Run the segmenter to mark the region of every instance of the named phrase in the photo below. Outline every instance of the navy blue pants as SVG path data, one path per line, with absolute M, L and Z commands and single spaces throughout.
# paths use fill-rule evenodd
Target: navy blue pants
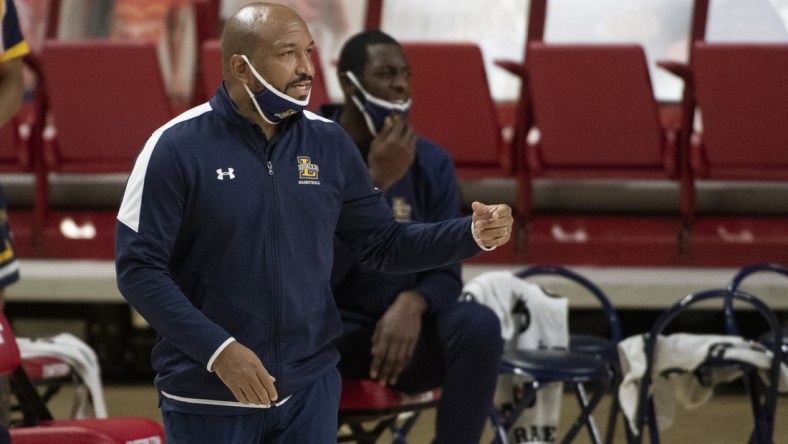
M 162 413 L 167 444 L 213 444 L 221 443 L 244 444 L 283 444 L 302 443 L 335 444 L 338 425 L 337 414 L 341 389 L 341 378 L 335 369 L 328 372 L 306 388 L 296 393 L 282 405 L 266 409 L 243 409 L 243 414 L 233 415 L 209 415 L 185 413 L 163 408 Z
M 400 375 L 396 388 L 407 393 L 416 393 L 441 386 L 442 396 L 438 406 L 436 422 L 436 443 L 479 443 L 492 404 L 503 345 L 498 317 L 488 307 L 474 302 L 455 303 L 449 308 L 438 313 L 425 315 L 423 320 L 421 336 L 409 364 Z M 343 319 L 343 334 L 335 343 L 342 356 L 339 365 L 343 378 L 369 378 L 371 339 L 376 324 Z

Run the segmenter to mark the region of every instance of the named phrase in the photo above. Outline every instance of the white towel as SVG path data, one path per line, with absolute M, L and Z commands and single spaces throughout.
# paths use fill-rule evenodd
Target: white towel
M 552 297 L 546 294 L 539 286 L 519 278 L 509 271 L 497 271 L 480 274 L 466 283 L 461 292 L 465 295 L 470 295 L 478 302 L 486 305 L 494 311 L 500 320 L 502 337 L 508 346 L 523 348 L 554 347 L 566 347 L 568 343 L 568 301 L 564 298 Z M 529 324 L 523 332 L 519 331 L 522 326 L 519 322 L 520 317 L 513 311 L 519 301 L 523 301 L 530 315 Z
M 34 339 L 20 338 L 16 339 L 22 358 L 53 357 L 68 363 L 80 378 L 82 383 L 76 387 L 74 409 L 72 413 L 72 418 L 107 418 L 107 413 L 100 373 L 100 365 L 97 357 L 93 349 L 79 338 L 68 333 L 63 333 L 52 337 Z
M 509 271 L 484 273 L 467 282 L 463 288 L 463 295 L 470 296 L 479 302 L 488 306 L 498 315 L 501 325 L 501 332 L 507 348 L 527 349 L 550 348 L 557 347 L 565 349 L 568 345 L 568 304 L 566 299 L 548 296 L 539 286 L 519 278 Z M 540 387 L 536 394 L 536 400 L 533 407 L 525 409 L 513 423 L 508 432 L 508 440 L 512 443 L 541 443 L 554 442 L 559 424 L 563 387 L 563 383 L 552 383 Z M 498 381 L 494 402 L 500 411 L 519 398 L 518 386 L 524 382 L 522 378 L 509 375 L 500 375 Z
M 732 367 L 725 366 L 712 368 L 708 381 L 699 381 L 694 372 L 709 356 L 751 364 L 761 370 L 761 374 L 764 378 L 771 363 L 771 352 L 759 344 L 736 336 L 677 333 L 666 336 L 658 336 L 656 344 L 650 392 L 653 399 L 658 429 L 665 430 L 673 424 L 676 403 L 687 409 L 698 408 L 712 397 L 715 385 L 733 380 L 741 376 L 741 372 Z M 637 335 L 625 339 L 619 343 L 618 348 L 623 375 L 623 379 L 619 387 L 619 398 L 622 410 L 628 419 L 630 428 L 635 434 L 639 434 L 635 422 L 635 413 L 639 392 L 640 381 L 646 369 L 643 335 Z M 779 385 L 780 392 L 788 389 L 788 367 L 782 364 Z

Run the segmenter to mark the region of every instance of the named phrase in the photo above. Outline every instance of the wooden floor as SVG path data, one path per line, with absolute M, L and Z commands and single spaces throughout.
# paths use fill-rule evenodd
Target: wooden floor
M 752 425 L 748 400 L 744 395 L 728 389 L 717 395 L 701 407 L 691 411 L 677 410 L 674 426 L 662 432 L 661 436 L 663 444 L 727 444 L 746 443 Z M 138 385 L 109 385 L 104 387 L 109 416 L 139 416 L 161 421 L 155 391 L 150 384 Z M 428 410 L 419 419 L 409 436 L 409 443 L 414 444 L 430 443 L 433 434 L 434 410 Z M 779 400 L 777 426 L 774 438 L 776 444 L 788 444 L 788 396 L 783 395 Z M 62 391 L 50 402 L 53 412 L 58 418 L 68 417 L 70 410 L 72 391 L 67 389 Z M 563 401 L 562 420 L 562 430 L 565 430 L 566 424 L 577 412 L 575 401 L 571 394 L 566 394 Z M 618 421 L 615 443 L 625 443 L 622 421 Z M 602 413 L 598 418 L 603 418 L 609 404 L 610 398 L 606 396 L 599 408 Z M 575 444 L 591 443 L 586 433 L 578 435 Z M 493 436 L 489 426 L 481 442 L 489 442 Z M 391 442 L 390 436 L 385 435 L 377 442 L 382 443 Z

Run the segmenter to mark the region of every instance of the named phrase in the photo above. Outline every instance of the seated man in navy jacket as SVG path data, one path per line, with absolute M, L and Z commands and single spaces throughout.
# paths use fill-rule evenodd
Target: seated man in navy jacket
M 414 393 L 441 386 L 442 394 L 437 415 L 436 442 L 479 443 L 496 385 L 498 364 L 502 350 L 499 320 L 488 307 L 472 302 L 458 302 L 462 284 L 459 263 L 417 273 L 395 275 L 378 272 L 358 262 L 337 239 L 332 285 L 343 323 L 343 334 L 335 343 L 341 352 L 340 371 L 344 378 L 372 378 L 405 392 Z M 383 191 L 396 219 L 401 222 L 435 222 L 457 217 L 461 214 L 460 195 L 452 159 L 444 149 L 417 135 L 406 119 L 410 106 L 410 67 L 399 43 L 385 33 L 373 31 L 354 35 L 344 46 L 338 62 L 339 78 L 346 102 L 330 116 L 342 125 L 354 141 L 366 161 L 374 184 Z

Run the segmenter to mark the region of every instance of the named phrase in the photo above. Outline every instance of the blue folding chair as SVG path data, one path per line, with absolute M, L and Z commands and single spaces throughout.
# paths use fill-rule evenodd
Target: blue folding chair
M 774 263 L 757 263 L 741 268 L 734 276 L 728 285 L 729 290 L 740 290 L 744 280 L 754 274 L 779 274 L 788 278 L 788 267 Z M 732 299 L 728 298 L 724 303 L 726 328 L 730 334 L 739 334 L 738 322 L 736 320 Z M 753 386 L 748 379 L 744 379 L 744 386 L 745 392 L 750 396 L 754 407 L 759 399 L 760 393 L 758 392 L 764 388 L 760 384 Z M 783 328 L 780 343 L 783 362 L 788 366 L 788 328 Z M 768 349 L 772 349 L 774 345 L 774 339 L 769 332 L 765 332 L 757 340 Z M 786 288 L 788 288 L 788 281 L 786 281 Z
M 561 266 L 533 266 L 516 273 L 517 278 L 526 279 L 542 275 L 557 276 L 576 283 L 599 301 L 607 326 L 608 336 L 570 334 L 568 350 L 547 349 L 509 350 L 503 354 L 500 373 L 526 377 L 530 382 L 509 413 L 493 412 L 492 419 L 497 443 L 507 443 L 507 434 L 519 415 L 534 402 L 536 391 L 546 384 L 558 382 L 570 385 L 573 389 L 580 407 L 580 413 L 561 439 L 561 443 L 572 442 L 582 427 L 586 428 L 593 443 L 598 444 L 603 442 L 592 414 L 604 395 L 611 387 L 615 387 L 620 375 L 617 354 L 617 344 L 623 338 L 617 313 L 607 297 L 595 284 L 577 273 Z M 618 410 L 617 397 L 614 397 L 608 422 L 606 442 L 612 442 Z M 590 396 L 587 390 L 588 384 L 597 386 Z
M 773 273 L 780 274 L 788 278 L 788 267 L 780 264 L 772 263 L 759 263 L 744 267 L 737 272 L 729 283 L 728 288 L 732 290 L 738 290 L 746 278 L 754 274 L 767 273 Z M 726 299 L 725 304 L 725 312 L 726 326 L 729 332 L 733 334 L 738 334 L 739 330 L 734 313 L 732 299 Z M 781 342 L 783 351 L 783 357 L 788 360 L 788 328 L 784 328 L 782 332 L 782 338 Z M 770 335 L 765 334 L 758 339 L 768 348 L 772 347 Z M 788 281 L 786 281 L 786 288 L 788 288 Z
M 751 306 L 765 321 L 768 326 L 767 333 L 772 340 L 772 344 L 778 344 L 782 334 L 779 322 L 773 311 L 757 297 L 741 291 L 726 288 L 709 290 L 685 296 L 661 314 L 645 337 L 644 351 L 646 359 L 646 369 L 639 383 L 637 406 L 635 413 L 635 421 L 637 433 L 629 433 L 630 444 L 641 444 L 648 428 L 650 443 L 655 444 L 660 442 L 651 390 L 657 340 L 674 320 L 692 306 L 709 299 L 736 300 Z M 703 365 L 695 371 L 698 375 L 714 367 L 735 367 L 741 370 L 743 375 L 751 386 L 762 384 L 758 391 L 751 394 L 754 430 L 749 442 L 761 444 L 772 444 L 781 364 L 783 357 L 782 350 L 778 345 L 773 345 L 769 350 L 773 355 L 768 371 L 767 382 L 762 383 L 757 368 L 747 363 L 713 355 L 708 356 Z

